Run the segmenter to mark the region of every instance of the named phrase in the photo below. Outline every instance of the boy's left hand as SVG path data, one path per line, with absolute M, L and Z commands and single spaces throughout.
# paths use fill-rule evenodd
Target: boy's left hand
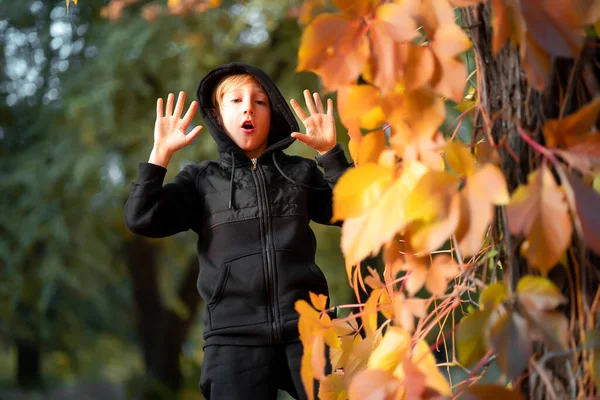
M 304 125 L 306 129 L 306 135 L 299 132 L 294 132 L 290 135 L 313 148 L 321 155 L 332 149 L 336 144 L 336 132 L 335 123 L 333 115 L 333 103 L 331 99 L 327 99 L 327 113 L 324 112 L 323 105 L 318 93 L 314 93 L 314 103 L 309 91 L 305 89 L 304 96 L 310 115 L 309 117 L 293 98 L 290 102 L 293 109 Z

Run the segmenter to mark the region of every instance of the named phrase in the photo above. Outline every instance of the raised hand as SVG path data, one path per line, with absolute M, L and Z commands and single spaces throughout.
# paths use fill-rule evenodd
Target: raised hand
M 190 144 L 203 127 L 200 125 L 196 126 L 190 133 L 186 134 L 188 127 L 192 120 L 197 108 L 197 102 L 193 101 L 190 106 L 185 115 L 181 119 L 186 96 L 185 92 L 181 91 L 174 108 L 174 93 L 169 93 L 166 104 L 166 109 L 163 108 L 163 98 L 158 98 L 156 111 L 157 115 L 154 132 L 154 145 L 149 162 L 166 167 L 172 155 L 178 150 Z
M 323 105 L 320 97 L 318 93 L 313 93 L 314 101 L 311 97 L 310 91 L 304 90 L 305 101 L 310 115 L 307 115 L 294 98 L 290 102 L 293 109 L 304 125 L 306 129 L 306 135 L 299 132 L 294 132 L 290 135 L 300 141 L 313 148 L 320 154 L 324 154 L 333 148 L 336 144 L 336 132 L 335 123 L 333 115 L 333 103 L 331 99 L 327 99 L 327 113 L 324 112 Z

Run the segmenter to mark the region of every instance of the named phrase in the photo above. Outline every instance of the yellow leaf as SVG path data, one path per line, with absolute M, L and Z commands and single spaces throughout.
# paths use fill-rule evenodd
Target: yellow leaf
M 406 217 L 409 221 L 416 220 L 421 220 L 426 223 L 436 221 L 439 216 L 447 213 L 449 203 L 451 198 L 458 189 L 458 180 L 446 171 L 429 171 L 423 175 L 409 195 L 406 203 L 405 212 Z
M 460 213 L 460 195 L 455 193 L 448 201 L 447 208 L 439 215 L 437 219 L 427 222 L 418 221 L 410 227 L 409 239 L 412 247 L 417 253 L 426 253 L 436 251 L 448 240 L 450 236 L 456 229 L 458 225 Z
M 564 200 L 564 194 L 557 185 L 551 173 L 544 164 L 541 168 L 531 173 L 528 178 L 528 184 L 519 186 L 512 196 L 511 201 L 506 210 L 510 232 L 516 235 L 523 234 L 528 239 L 523 248 L 525 255 L 530 264 L 545 274 L 559 261 L 570 243 L 573 227 L 567 204 Z
M 455 57 L 471 48 L 471 43 L 467 34 L 457 25 L 454 23 L 449 24 L 444 24 L 439 26 L 435 33 L 433 44 L 433 49 L 437 56 L 443 58 L 450 58 Z
M 377 253 L 383 245 L 391 240 L 397 233 L 402 231 L 406 225 L 405 209 L 403 205 L 407 196 L 415 186 L 418 181 L 426 172 L 426 168 L 418 162 L 405 162 L 402 175 L 398 178 L 388 187 L 379 200 L 372 208 L 369 213 L 359 217 L 345 220 L 342 229 L 341 247 L 347 261 L 355 265 L 369 255 Z
M 486 310 L 492 310 L 503 302 L 506 298 L 508 294 L 504 283 L 500 282 L 496 282 L 487 286 L 481 294 L 479 302 L 481 309 Z
M 464 144 L 454 141 L 452 141 L 447 143 L 444 154 L 445 154 L 446 161 L 451 169 L 457 174 L 463 176 L 470 176 L 475 170 L 475 162 L 471 153 Z
M 387 188 L 393 178 L 393 170 L 374 164 L 366 164 L 349 170 L 340 178 L 333 191 L 333 220 L 342 220 L 359 216 L 364 214 L 376 203 Z
M 379 299 L 385 289 L 376 289 L 371 292 L 369 297 L 364 306 L 362 319 L 365 332 L 366 332 L 367 337 L 373 337 L 377 328 L 377 323 L 378 309 Z
M 416 135 L 426 138 L 432 138 L 446 118 L 446 112 L 443 100 L 430 89 L 422 88 L 405 93 L 405 101 L 404 105 L 408 123 Z
M 382 340 L 372 353 L 369 359 L 368 366 L 369 369 L 375 369 L 393 372 L 410 349 L 411 341 L 411 335 L 406 331 L 398 327 L 389 327 L 385 333 Z
M 435 358 L 431 352 L 430 346 L 423 340 L 419 340 L 414 347 L 411 359 L 416 366 L 426 377 L 425 385 L 430 388 L 445 396 L 450 396 L 452 393 L 449 385 L 443 374 L 440 371 L 436 364 Z
M 546 278 L 538 276 L 526 275 L 519 280 L 516 291 L 520 302 L 527 310 L 536 311 L 540 311 L 553 310 L 559 305 L 567 302 L 567 300 L 553 282 Z

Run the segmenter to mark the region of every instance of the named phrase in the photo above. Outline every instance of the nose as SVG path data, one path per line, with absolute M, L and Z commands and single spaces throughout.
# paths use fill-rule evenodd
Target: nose
M 244 114 L 254 115 L 254 109 L 252 103 L 253 102 L 248 100 L 244 102 Z

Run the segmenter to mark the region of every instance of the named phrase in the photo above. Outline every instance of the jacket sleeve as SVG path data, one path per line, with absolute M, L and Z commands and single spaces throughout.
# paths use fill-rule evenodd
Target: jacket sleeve
M 191 229 L 193 221 L 197 221 L 197 217 L 202 209 L 202 203 L 196 187 L 196 174 L 192 165 L 188 165 L 174 177 L 173 182 L 162 185 L 167 171 L 166 168 L 149 163 L 138 163 L 138 179 L 131 185 L 129 197 L 126 203 L 124 212 L 126 226 L 131 232 L 148 237 L 157 238 L 168 236 Z
M 329 189 L 323 190 L 313 190 L 310 197 L 309 212 L 310 219 L 321 224 L 341 226 L 342 221 L 338 221 L 332 222 L 331 219 L 333 215 L 333 202 L 332 190 L 337 181 L 346 170 L 353 166 L 348 162 L 343 149 L 338 143 L 335 147 L 325 154 L 316 156 L 317 164 L 323 168 L 323 172 L 315 166 L 313 173 L 313 180 L 312 185 L 321 188 L 329 186 Z

